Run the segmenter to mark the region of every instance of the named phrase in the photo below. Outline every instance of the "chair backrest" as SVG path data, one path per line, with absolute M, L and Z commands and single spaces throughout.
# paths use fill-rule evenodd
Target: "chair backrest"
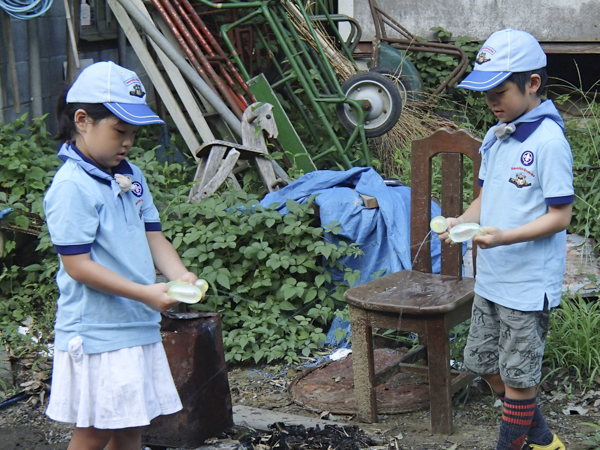
M 479 152 L 481 141 L 465 130 L 452 131 L 445 129 L 440 129 L 428 137 L 412 141 L 411 160 L 411 252 L 413 263 L 413 270 L 424 272 L 432 272 L 430 240 L 426 238 L 430 230 L 432 190 L 432 157 L 441 153 L 442 164 L 441 199 L 442 216 L 447 217 L 456 217 L 463 213 L 463 154 L 473 160 L 473 200 L 479 195 L 480 187 L 477 183 L 481 159 Z M 442 245 L 441 268 L 441 275 L 462 276 L 462 254 L 460 245 Z M 474 248 L 473 261 L 475 267 L 476 252 Z

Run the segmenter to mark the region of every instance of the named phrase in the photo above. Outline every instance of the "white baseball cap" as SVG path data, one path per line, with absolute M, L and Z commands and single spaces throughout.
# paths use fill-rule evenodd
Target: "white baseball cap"
M 485 42 L 478 52 L 473 71 L 456 87 L 479 91 L 486 91 L 500 84 L 515 72 L 527 72 L 545 67 L 547 63 L 547 58 L 538 41 L 531 35 L 525 31 L 513 30 L 509 28 L 492 34 Z
M 116 116 L 126 122 L 136 125 L 164 124 L 163 120 L 148 107 L 145 100 L 146 93 L 141 81 L 135 72 L 124 68 L 110 61 L 105 61 L 92 64 L 83 70 L 68 91 L 66 99 L 66 103 L 102 103 Z

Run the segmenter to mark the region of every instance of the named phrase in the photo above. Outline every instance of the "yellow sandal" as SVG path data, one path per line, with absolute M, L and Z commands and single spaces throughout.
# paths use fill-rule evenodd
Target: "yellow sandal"
M 561 442 L 556 434 L 553 437 L 553 441 L 549 444 L 544 446 L 536 444 L 530 443 L 527 444 L 529 448 L 529 449 L 534 450 L 567 450 L 566 449 L 565 445 Z

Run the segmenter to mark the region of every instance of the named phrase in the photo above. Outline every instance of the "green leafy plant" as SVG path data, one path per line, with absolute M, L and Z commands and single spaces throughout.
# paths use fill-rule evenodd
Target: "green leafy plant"
M 5 221 L 25 230 L 29 228 L 32 216 L 42 214 L 42 204 L 43 194 L 51 181 L 57 169 L 62 163 L 57 157 L 53 142 L 44 122 L 45 117 L 34 119 L 30 125 L 26 126 L 26 114 L 12 123 L 0 124 L 0 210 L 13 207 L 14 211 Z M 9 255 L 17 245 L 13 239 L 6 239 L 4 253 Z
M 567 121 L 565 125 L 565 134 L 571 146 L 574 160 L 573 168 L 574 178 L 575 198 L 571 223 L 569 228 L 570 232 L 593 238 L 598 244 L 600 240 L 600 196 L 598 187 L 600 186 L 600 106 L 595 101 L 595 97 L 588 92 L 584 92 L 572 85 L 568 85 L 569 93 L 557 96 L 555 102 L 560 105 L 571 106 L 578 105 L 579 113 L 581 117 Z
M 198 204 L 172 203 L 164 214 L 178 216 L 178 220 L 164 223 L 163 229 L 181 255 L 185 265 L 208 281 L 211 287 L 205 301 L 195 307 L 200 310 L 220 312 L 222 320 L 227 360 L 244 361 L 251 359 L 255 361 L 283 359 L 288 362 L 298 361 L 298 355 L 307 356 L 321 347 L 325 337 L 323 329 L 330 321 L 347 285 L 357 279 L 358 274 L 344 267 L 337 261 L 347 256 L 359 256 L 361 252 L 356 245 L 335 244 L 324 241 L 324 228 L 313 225 L 312 198 L 303 205 L 290 200 L 285 203 L 289 214 L 282 215 L 272 206 L 265 208 L 259 205 L 258 197 L 239 191 L 228 191 L 217 197 L 209 197 Z M 345 273 L 345 282 L 333 280 L 328 268 L 335 268 Z M 329 232 L 337 233 L 339 228 L 332 223 Z
M 583 441 L 583 444 L 587 445 L 589 449 L 593 449 L 596 450 L 600 449 L 600 425 L 592 423 L 586 422 L 582 422 L 581 425 L 587 426 L 592 428 L 596 431 L 592 436 L 587 439 Z
M 258 192 L 229 192 L 226 188 L 216 195 L 197 204 L 186 202 L 197 164 L 181 154 L 174 154 L 175 145 L 155 147 L 156 138 L 149 129 L 141 132 L 128 158 L 145 173 L 166 235 L 171 239 L 187 265 L 212 285 L 212 291 L 200 309 L 221 312 L 227 360 L 236 361 L 298 361 L 301 355 L 308 356 L 321 347 L 325 337 L 323 330 L 342 301 L 344 289 L 358 278 L 358 274 L 342 266 L 339 259 L 362 254 L 355 245 L 335 244 L 324 241 L 325 231 L 335 234 L 342 230 L 337 223 L 316 225 L 311 199 L 306 205 L 288 201 L 286 206 L 290 214 L 282 215 L 273 207 L 260 207 Z M 0 326 L 3 340 L 17 357 L 34 357 L 32 366 L 48 356 L 42 350 L 52 340 L 55 305 L 59 293 L 54 279 L 59 263 L 43 221 L 37 237 L 31 236 L 22 242 L 23 233 L 17 230 L 6 233 L 5 256 L 0 261 Z M 16 213 L 10 223 L 21 224 L 22 231 L 27 231 L 28 222 L 19 222 L 19 214 L 30 214 L 43 218 L 42 203 L 43 196 L 61 162 L 56 156 L 56 149 L 41 119 L 27 126 L 24 117 L 11 124 L 3 124 L 0 131 L 0 207 L 13 207 Z M 242 184 L 246 190 L 253 191 L 257 185 L 255 171 L 249 170 L 243 174 Z M 343 280 L 331 279 L 330 267 L 345 275 Z M 17 331 L 25 323 L 30 333 L 25 337 Z M 177 144 L 177 137 L 172 135 L 169 144 Z
M 560 307 L 553 311 L 550 321 L 550 326 L 546 343 L 545 358 L 546 363 L 552 368 L 565 368 L 576 373 L 577 379 L 581 381 L 588 379 L 591 384 L 600 367 L 600 336 L 597 332 L 600 328 L 600 303 L 593 301 L 586 301 L 581 295 L 577 294 L 572 297 L 564 295 Z

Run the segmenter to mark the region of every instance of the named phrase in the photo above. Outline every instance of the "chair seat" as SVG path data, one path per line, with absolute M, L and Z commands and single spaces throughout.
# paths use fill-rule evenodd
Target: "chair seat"
M 410 270 L 403 270 L 347 290 L 345 296 L 347 303 L 355 307 L 368 310 L 404 314 L 423 315 L 446 314 L 472 300 L 474 296 L 474 278 L 468 278 L 426 273 Z

